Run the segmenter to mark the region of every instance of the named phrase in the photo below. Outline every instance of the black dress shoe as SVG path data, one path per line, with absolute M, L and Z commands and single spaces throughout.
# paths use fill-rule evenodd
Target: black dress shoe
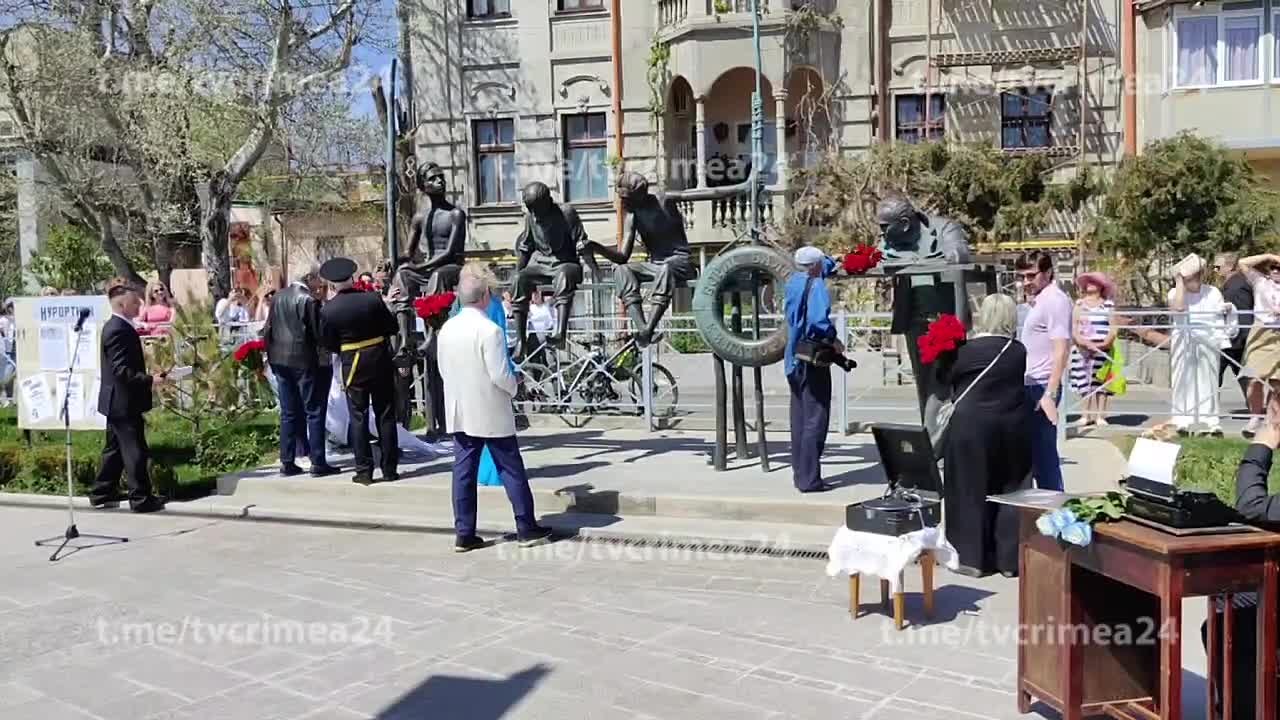
M 358 473 L 353 477 L 352 481 L 357 484 L 368 486 L 374 484 L 374 480 L 371 473 Z
M 384 473 L 381 478 L 379 482 L 396 482 L 400 480 L 400 475 L 397 473 L 386 474 Z
M 521 547 L 529 547 L 537 545 L 547 541 L 551 538 L 553 531 L 549 528 L 541 526 L 535 526 L 528 531 L 522 533 L 518 533 L 517 540 Z
M 480 537 L 474 535 L 467 537 L 455 539 L 454 551 L 457 553 L 462 553 L 486 547 L 488 543 Z
M 1018 577 L 1018 571 L 1001 571 L 1001 575 L 1006 578 L 1012 579 Z
M 295 463 L 283 463 L 282 465 L 281 474 L 286 477 L 291 477 L 303 474 L 304 470 Z
M 138 503 L 131 505 L 131 510 L 136 513 L 148 513 L 160 511 L 164 509 L 166 504 L 164 499 L 157 496 L 151 496 Z
M 338 467 L 327 464 L 322 464 L 324 465 L 313 466 L 310 471 L 311 477 L 323 477 L 339 474 L 343 471 Z
M 117 492 L 111 495 L 100 497 L 91 497 L 90 500 L 91 507 L 95 509 L 107 509 L 118 508 L 127 498 L 122 494 Z

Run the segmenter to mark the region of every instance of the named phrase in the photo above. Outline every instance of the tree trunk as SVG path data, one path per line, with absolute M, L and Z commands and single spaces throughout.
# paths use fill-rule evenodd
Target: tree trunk
M 130 283 L 140 287 L 145 284 L 144 280 L 132 267 L 115 238 L 110 219 L 102 218 L 99 222 L 99 237 L 104 252 L 112 264 L 117 276 L 126 280 Z
M 174 247 L 182 238 L 169 234 L 162 234 L 156 237 L 154 248 L 154 261 L 157 271 L 159 282 L 166 288 L 171 288 L 171 277 L 174 266 Z
M 400 189 L 397 206 L 398 235 L 401 239 L 401 255 L 407 245 L 413 217 L 416 213 L 416 163 L 414 155 L 412 132 L 402 128 L 402 134 L 397 140 L 397 164 Z
M 229 296 L 231 289 L 231 272 L 229 251 L 228 247 L 231 203 L 235 188 L 228 182 L 225 173 L 216 172 L 202 186 L 200 191 L 201 209 L 200 228 L 203 259 L 209 278 L 209 288 L 214 302 Z

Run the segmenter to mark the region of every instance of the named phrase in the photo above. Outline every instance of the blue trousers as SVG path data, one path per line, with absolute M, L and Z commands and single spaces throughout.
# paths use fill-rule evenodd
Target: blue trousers
M 325 465 L 325 417 L 327 406 L 327 384 L 316 381 L 317 370 L 295 368 L 272 364 L 271 369 L 277 380 L 278 397 L 280 408 L 280 460 L 286 464 L 293 463 L 299 449 L 309 450 L 309 458 L 313 465 Z
M 790 427 L 793 482 L 797 490 L 804 492 L 821 490 L 823 486 L 821 471 L 821 457 L 824 451 L 829 425 L 832 385 L 830 367 L 819 367 L 802 363 L 788 379 L 791 394 L 790 401 Z
M 1039 407 L 1040 403 L 1046 392 L 1046 385 L 1027 385 L 1026 389 L 1027 397 L 1032 409 L 1031 432 L 1030 432 L 1033 473 L 1036 480 L 1036 485 L 1039 489 L 1062 491 L 1064 487 L 1058 444 L 1058 430 Z M 1060 398 L 1061 389 L 1054 399 L 1055 405 Z M 1061 416 L 1059 422 L 1066 421 Z
M 475 536 L 477 520 L 477 480 L 483 449 L 488 449 L 513 509 L 518 533 L 522 534 L 531 531 L 536 525 L 533 499 L 524 465 L 515 436 L 496 438 L 475 437 L 462 433 L 454 433 L 455 450 L 454 455 L 452 496 L 454 508 L 456 534 L 460 539 Z

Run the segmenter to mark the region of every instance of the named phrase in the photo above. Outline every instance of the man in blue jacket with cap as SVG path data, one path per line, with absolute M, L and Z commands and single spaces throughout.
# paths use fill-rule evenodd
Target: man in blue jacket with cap
M 796 356 L 796 345 L 802 339 L 830 342 L 837 353 L 844 353 L 844 348 L 830 319 L 831 301 L 824 279 L 835 272 L 836 262 L 817 248 L 806 245 L 795 252 L 795 261 L 799 269 L 786 283 L 784 303 L 788 332 L 784 366 L 790 389 L 790 416 L 793 482 L 801 493 L 821 492 L 830 488 L 822 481 L 820 463 L 828 430 L 831 404 L 831 368 L 800 361 Z

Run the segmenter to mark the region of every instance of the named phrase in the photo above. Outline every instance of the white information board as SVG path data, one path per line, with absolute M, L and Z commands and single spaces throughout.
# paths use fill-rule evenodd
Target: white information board
M 15 297 L 15 340 L 17 367 L 15 390 L 18 402 L 19 427 L 23 429 L 46 430 L 63 429 L 64 423 L 61 413 L 64 399 L 68 397 L 70 425 L 73 430 L 100 430 L 106 428 L 106 418 L 97 412 L 97 391 L 100 380 L 101 330 L 111 316 L 110 306 L 106 296 Z M 87 308 L 90 314 L 77 338 L 74 328 L 81 312 Z M 67 372 L 74 357 L 75 371 L 69 377 Z

